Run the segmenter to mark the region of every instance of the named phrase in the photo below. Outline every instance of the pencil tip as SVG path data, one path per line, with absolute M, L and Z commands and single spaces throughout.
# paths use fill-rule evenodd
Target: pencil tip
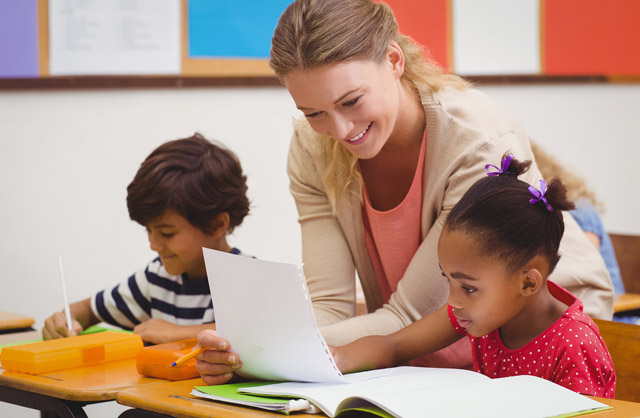
M 170 367 L 174 367 L 178 364 L 175 362 L 173 363 L 172 363 Z

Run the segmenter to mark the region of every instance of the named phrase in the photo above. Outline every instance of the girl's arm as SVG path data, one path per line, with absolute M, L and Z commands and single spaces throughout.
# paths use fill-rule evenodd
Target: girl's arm
M 437 310 L 395 333 L 385 336 L 367 336 L 346 345 L 332 348 L 333 355 L 339 369 L 344 373 L 348 373 L 363 370 L 396 366 L 423 355 L 437 351 L 453 343 L 461 338 L 462 334 L 457 333 L 450 323 L 447 311 L 447 304 Z

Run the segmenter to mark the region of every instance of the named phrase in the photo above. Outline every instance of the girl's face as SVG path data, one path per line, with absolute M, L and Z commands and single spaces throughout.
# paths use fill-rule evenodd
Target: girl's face
M 402 87 L 400 80 L 403 69 L 403 55 L 397 44 L 392 43 L 386 59 L 379 63 L 368 61 L 351 61 L 309 70 L 294 70 L 282 79 L 297 106 L 304 114 L 312 128 L 317 132 L 342 142 L 353 155 L 360 159 L 374 158 L 393 134 L 401 107 L 399 98 Z
M 449 231 L 446 227 L 441 234 L 438 246 L 438 253 L 440 264 L 443 274 L 448 280 L 450 284 L 450 293 L 448 302 L 454 309 L 454 313 L 460 325 L 466 329 L 469 334 L 475 337 L 481 337 L 505 325 L 519 315 L 524 305 L 524 298 L 520 292 L 522 283 L 519 272 L 509 273 L 501 261 L 480 252 L 475 238 L 460 231 Z
M 203 255 L 202 247 L 219 249 L 219 239 L 215 234 L 209 235 L 194 226 L 182 216 L 172 210 L 168 210 L 158 219 L 150 223 L 147 228 L 148 237 L 151 250 L 156 251 L 160 257 L 167 272 L 172 275 L 188 274 L 190 279 L 198 279 L 206 277 L 206 272 Z

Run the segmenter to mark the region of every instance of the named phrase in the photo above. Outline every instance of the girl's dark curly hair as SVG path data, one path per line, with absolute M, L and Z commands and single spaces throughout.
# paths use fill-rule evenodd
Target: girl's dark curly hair
M 445 226 L 449 231 L 459 231 L 472 236 L 477 240 L 481 252 L 486 255 L 496 257 L 505 263 L 507 270 L 512 273 L 523 267 L 538 254 L 543 255 L 548 261 L 552 272 L 560 258 L 558 251 L 564 228 L 562 211 L 574 209 L 574 204 L 568 200 L 566 186 L 556 177 L 549 184 L 544 196 L 553 210 L 549 210 L 543 201 L 530 202 L 534 197 L 529 190 L 530 185 L 517 178 L 529 169 L 531 161 L 521 162 L 513 158 L 505 171 L 498 175 L 486 177 L 476 182 L 463 196 L 449 214 Z

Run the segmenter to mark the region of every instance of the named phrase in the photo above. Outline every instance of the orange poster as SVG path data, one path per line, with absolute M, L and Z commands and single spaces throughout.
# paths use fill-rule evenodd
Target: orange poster
M 424 47 L 431 57 L 446 70 L 451 71 L 450 48 L 450 13 L 449 0 L 422 0 L 418 1 L 402 0 L 383 0 L 393 9 L 401 33 L 411 37 Z
M 548 75 L 635 75 L 640 74 L 640 12 L 640 0 L 541 0 L 543 4 L 543 51 L 544 73 Z

